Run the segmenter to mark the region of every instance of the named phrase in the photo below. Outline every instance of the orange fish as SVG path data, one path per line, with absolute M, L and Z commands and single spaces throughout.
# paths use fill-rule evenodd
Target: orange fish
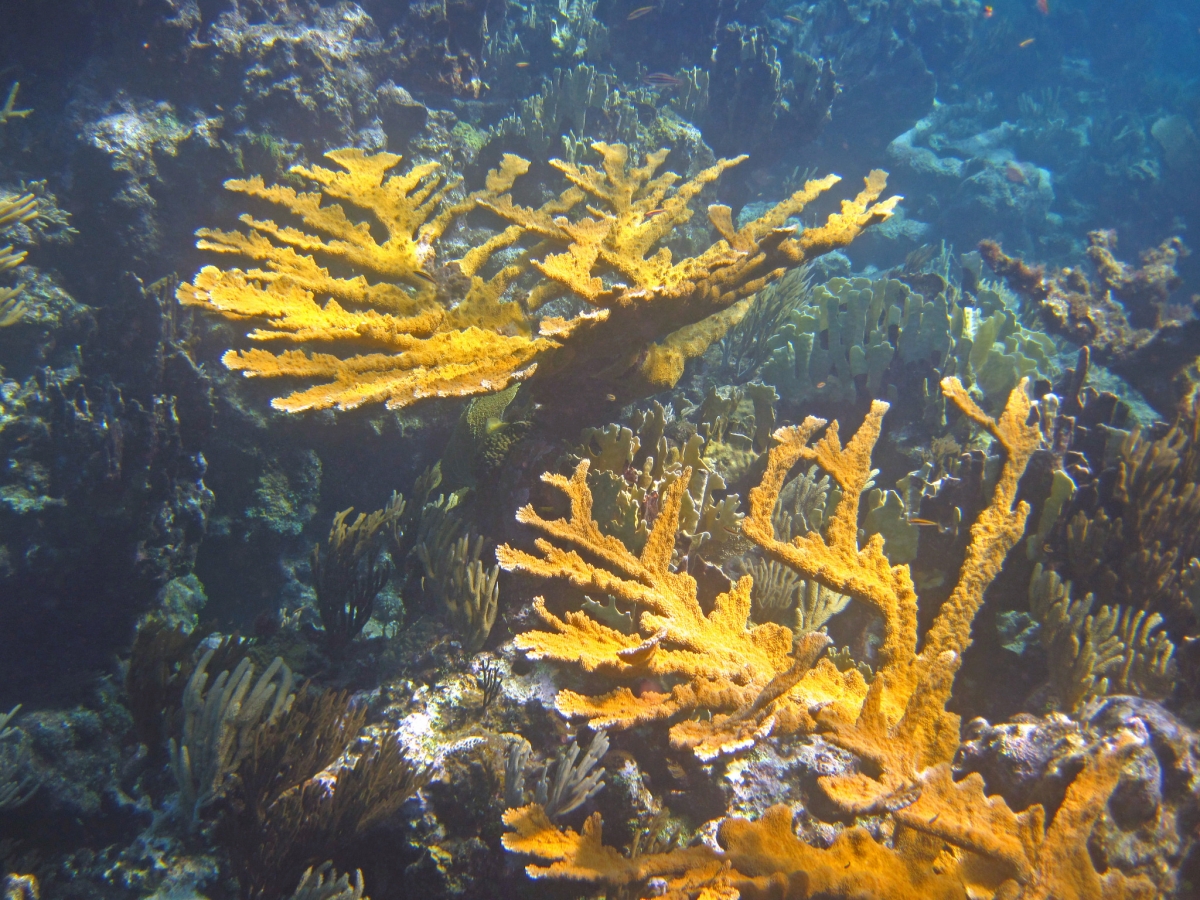
M 1035 38 L 1027 38 L 1019 43 L 1019 48 L 1027 48 L 1035 43 Z
M 994 14 L 994 10 L 992 6 L 988 5 L 983 7 L 983 18 L 991 18 Z
M 792 15 L 784 15 L 783 18 L 784 19 L 791 22 L 795 24 L 803 24 L 803 20 L 796 16 Z
M 515 64 L 515 68 L 525 68 L 530 66 L 530 63 L 526 61 L 520 61 Z
M 1036 0 L 1036 9 L 1044 16 L 1049 16 L 1049 0 Z
M 1013 183 L 1020 184 L 1026 183 L 1027 176 L 1023 167 L 1011 161 L 1007 161 L 1005 168 L 1005 175 L 1006 179 Z
M 939 523 L 935 521 L 923 518 L 912 517 L 907 520 L 909 524 L 920 526 L 931 526 L 938 527 Z
M 627 15 L 627 21 L 633 21 L 655 11 L 655 6 L 645 6 L 635 9 Z

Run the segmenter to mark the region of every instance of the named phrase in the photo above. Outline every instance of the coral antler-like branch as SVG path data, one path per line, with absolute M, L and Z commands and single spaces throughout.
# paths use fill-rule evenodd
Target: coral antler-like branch
M 555 705 L 566 716 L 587 718 L 593 728 L 625 728 L 703 707 L 715 713 L 710 722 L 681 721 L 671 728 L 672 742 L 709 759 L 747 747 L 772 729 L 795 730 L 803 721 L 812 727 L 807 708 L 865 694 L 865 684 L 857 672 L 841 673 L 829 662 L 810 669 L 824 642 L 794 653 L 792 630 L 774 623 L 749 627 L 751 578 L 745 577 L 716 599 L 712 612 L 705 614 L 698 601 L 694 577 L 671 568 L 681 504 L 691 475 L 688 469 L 667 490 L 641 555 L 633 556 L 617 538 L 602 534 L 592 517 L 592 497 L 587 485 L 588 461 L 582 460 L 571 479 L 549 473 L 542 478 L 569 494 L 571 519 L 547 521 L 526 505 L 517 517 L 555 540 L 537 539 L 538 556 L 504 545 L 496 550 L 501 567 L 544 577 L 566 579 L 587 592 L 609 596 L 640 611 L 640 634 L 625 635 L 578 611 L 554 615 L 539 597 L 534 606 L 551 630 L 519 634 L 515 644 L 533 658 L 569 662 L 628 681 L 644 676 L 676 681 L 668 694 L 644 690 L 639 696 L 624 686 L 598 697 L 560 690 Z M 589 563 L 574 549 L 564 549 L 557 544 L 580 548 L 600 564 Z
M 662 241 L 693 216 L 692 200 L 740 158 L 719 161 L 686 181 L 670 171 L 658 173 L 668 151 L 650 153 L 642 166 L 630 166 L 627 147 L 600 143 L 601 168 L 554 161 L 570 187 L 536 209 L 516 205 L 509 191 L 530 164 L 506 154 L 480 190 L 452 199 L 460 179 L 427 162 L 393 174 L 401 156 L 345 148 L 325 154 L 338 168 L 295 166 L 290 173 L 315 185 L 315 191 L 265 183 L 260 176 L 226 182 L 226 188 L 275 205 L 295 224 L 242 215 L 243 231 L 199 230 L 199 248 L 252 259 L 254 269 L 205 267 L 177 291 L 180 302 L 204 307 L 231 319 L 264 322 L 246 336 L 252 341 L 335 344 L 351 354 L 230 350 L 223 362 L 248 376 L 324 379 L 323 383 L 273 401 L 285 411 L 355 406 L 381 400 L 400 408 L 427 397 L 464 396 L 494 392 L 535 376 L 548 387 L 534 396 L 542 401 L 642 395 L 676 382 L 686 359 L 703 352 L 741 314 L 731 306 L 811 256 L 852 240 L 864 228 L 889 217 L 898 198 L 877 202 L 885 178 L 873 172 L 864 191 L 822 227 L 797 237 L 781 225 L 837 179 L 811 182 L 763 217 L 733 232 L 730 212 L 709 211 L 721 237 L 699 255 L 675 261 Z M 507 224 L 457 259 L 438 265 L 436 247 L 453 220 L 478 207 L 489 209 Z M 547 299 L 572 294 L 589 308 L 569 319 L 534 316 Z M 545 278 L 525 296 L 513 290 L 516 279 L 532 268 Z M 509 257 L 487 277 L 480 274 L 502 249 Z M 527 234 L 538 239 L 533 246 L 512 250 Z
M 1021 536 L 1028 511 L 1027 503 L 1015 504 L 1017 484 L 1041 438 L 1037 424 L 1030 421 L 1031 402 L 1024 381 L 1011 394 L 999 420 L 986 416 L 955 377 L 942 381 L 943 392 L 973 421 L 993 435 L 1001 451 L 1001 468 L 990 502 L 972 525 L 970 541 L 958 581 L 917 653 L 917 598 L 908 566 L 891 566 L 883 552 L 882 536 L 874 534 L 861 549 L 857 538 L 858 498 L 870 474 L 870 452 L 879 435 L 886 404 L 876 400 L 858 432 L 843 449 L 834 423 L 814 445 L 809 442 L 825 422 L 811 417 L 799 427 L 778 431 L 762 484 L 750 492 L 750 513 L 743 522 L 743 532 L 771 556 L 790 566 L 801 576 L 872 605 L 884 618 L 883 662 L 856 717 L 843 717 L 844 708 L 830 707 L 820 717 L 832 740 L 878 767 L 878 779 L 860 773 L 820 779 L 823 788 L 840 805 L 856 813 L 877 810 L 902 802 L 921 770 L 949 759 L 958 743 L 958 717 L 944 711 L 963 652 L 969 644 L 972 621 L 1007 554 Z M 845 491 L 825 533 L 809 532 L 788 542 L 776 539 L 771 517 L 780 489 L 790 469 L 801 459 L 818 462 Z

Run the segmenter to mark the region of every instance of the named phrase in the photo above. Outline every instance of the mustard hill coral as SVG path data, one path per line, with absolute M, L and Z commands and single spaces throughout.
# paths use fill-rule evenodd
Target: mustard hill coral
M 180 300 L 236 320 L 265 322 L 247 335 L 251 341 L 332 344 L 346 355 L 288 349 L 277 355 L 260 348 L 227 352 L 225 365 L 251 376 L 290 376 L 323 382 L 272 401 L 278 409 L 349 408 L 378 400 L 399 408 L 427 397 L 487 394 L 529 378 L 535 398 L 567 397 L 634 396 L 675 384 L 686 359 L 699 354 L 745 310 L 735 304 L 812 257 L 849 243 L 867 226 L 888 219 L 899 197 L 878 201 L 887 181 L 883 172 L 871 172 L 863 191 L 821 225 L 797 234 L 783 224 L 838 181 L 836 175 L 810 182 L 761 217 L 735 230 L 730 208 L 712 205 L 707 212 L 720 238 L 697 256 L 676 260 L 661 243 L 694 214 L 690 204 L 703 187 L 742 159 L 723 160 L 686 181 L 660 169 L 668 151 L 649 153 L 642 166 L 631 166 L 624 145 L 596 143 L 602 168 L 552 161 L 572 186 L 537 209 L 516 205 L 508 191 L 529 163 L 509 154 L 488 175 L 484 188 L 454 202 L 449 198 L 459 179 L 443 177 L 436 162 L 417 165 L 402 174 L 389 174 L 401 157 L 346 148 L 326 154 L 341 169 L 295 166 L 290 172 L 317 184 L 317 191 L 301 192 L 254 178 L 227 181 L 226 188 L 279 206 L 303 227 L 242 215 L 245 232 L 200 229 L 199 248 L 249 258 L 263 268 L 204 268 L 177 292 Z M 435 249 L 453 220 L 480 206 L 508 224 L 460 258 L 438 266 Z M 569 319 L 536 315 L 539 307 L 554 296 L 572 296 L 585 310 Z M 528 235 L 537 241 L 485 278 L 480 274 L 497 251 L 510 249 Z M 543 280 L 526 296 L 514 291 L 517 277 L 533 268 Z M 380 242 L 363 213 L 387 236 Z M 334 275 L 331 266 L 349 270 L 353 276 Z

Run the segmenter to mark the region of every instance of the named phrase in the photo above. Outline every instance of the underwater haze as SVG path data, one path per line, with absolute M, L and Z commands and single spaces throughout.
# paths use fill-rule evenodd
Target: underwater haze
M 17 0 L 0 8 L 0 874 L 5 900 L 1193 900 L 1200 897 L 1200 253 L 1200 0 Z

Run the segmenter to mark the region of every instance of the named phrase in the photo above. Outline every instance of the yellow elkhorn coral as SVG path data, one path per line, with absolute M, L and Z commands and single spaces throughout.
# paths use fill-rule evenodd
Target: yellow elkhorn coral
M 643 165 L 630 167 L 625 146 L 595 143 L 602 169 L 553 161 L 571 186 L 537 209 L 517 205 L 508 192 L 530 164 L 507 154 L 479 191 L 451 200 L 458 178 L 446 179 L 435 162 L 392 175 L 400 156 L 344 148 L 325 155 L 340 168 L 295 166 L 290 172 L 317 185 L 307 193 L 254 178 L 230 180 L 225 187 L 282 208 L 295 225 L 242 215 L 246 231 L 199 230 L 199 248 L 251 259 L 259 268 L 204 267 L 177 291 L 181 302 L 259 325 L 246 335 L 252 342 L 306 344 L 315 350 L 230 350 L 225 365 L 249 376 L 301 378 L 318 384 L 272 401 L 281 410 L 348 408 L 382 400 L 395 409 L 428 397 L 487 394 L 527 379 L 543 401 L 550 396 L 537 385 L 552 382 L 556 397 L 627 399 L 675 384 L 686 359 L 700 353 L 741 315 L 735 304 L 809 258 L 848 243 L 867 226 L 888 219 L 899 197 L 879 201 L 887 177 L 872 171 L 862 192 L 823 225 L 796 234 L 783 223 L 838 180 L 836 176 L 810 182 L 760 218 L 735 231 L 728 207 L 710 206 L 709 217 L 720 238 L 699 255 L 678 260 L 661 243 L 693 215 L 691 200 L 740 159 L 723 160 L 685 181 L 669 171 L 656 174 L 668 151 L 649 153 Z M 437 249 L 452 222 L 477 207 L 489 210 L 505 224 L 458 259 L 439 263 Z M 582 311 L 568 319 L 537 314 L 547 299 L 571 297 Z M 530 292 L 516 290 L 518 277 L 534 269 L 543 280 Z M 491 261 L 500 250 L 507 254 L 503 266 Z

